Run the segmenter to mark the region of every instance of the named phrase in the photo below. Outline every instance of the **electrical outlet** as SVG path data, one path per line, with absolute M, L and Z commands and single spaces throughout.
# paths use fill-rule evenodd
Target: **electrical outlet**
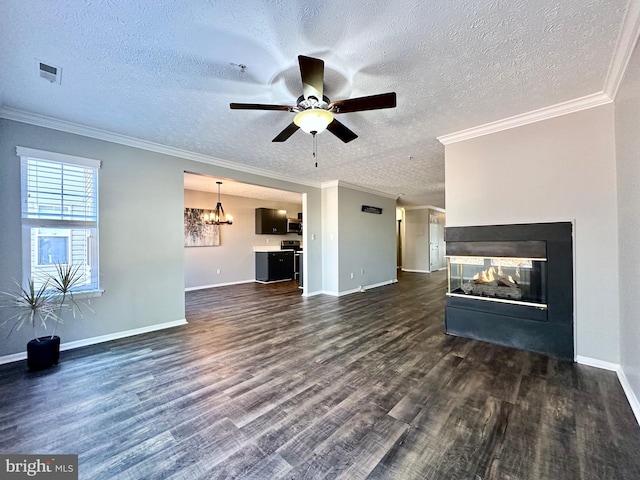
M 354 278 L 354 274 L 352 271 L 350 274 L 350 278 L 353 279 Z
M 312 233 L 311 236 L 311 240 L 315 240 L 315 234 Z
M 364 268 L 361 269 L 361 274 L 364 274 Z
M 221 273 L 221 269 L 217 269 L 216 273 L 219 274 Z

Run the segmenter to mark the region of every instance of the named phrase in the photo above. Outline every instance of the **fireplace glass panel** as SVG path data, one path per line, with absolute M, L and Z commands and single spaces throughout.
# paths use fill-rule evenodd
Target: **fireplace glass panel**
M 490 300 L 546 305 L 546 259 L 507 257 L 455 256 L 447 256 L 449 285 L 448 286 L 448 295 L 475 297 Z

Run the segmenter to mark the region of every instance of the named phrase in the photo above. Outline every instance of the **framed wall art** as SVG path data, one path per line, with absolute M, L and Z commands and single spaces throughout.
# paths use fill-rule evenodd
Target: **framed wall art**
M 209 224 L 205 223 L 205 216 L 210 217 L 213 212 L 212 210 L 189 208 L 184 208 L 184 247 L 212 246 L 220 246 L 220 225 Z

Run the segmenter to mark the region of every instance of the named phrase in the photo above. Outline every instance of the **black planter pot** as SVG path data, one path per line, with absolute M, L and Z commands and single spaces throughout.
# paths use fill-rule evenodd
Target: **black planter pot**
M 56 336 L 51 337 L 47 336 L 29 341 L 27 345 L 27 362 L 29 370 L 42 370 L 57 364 L 59 359 L 60 345 L 60 337 Z

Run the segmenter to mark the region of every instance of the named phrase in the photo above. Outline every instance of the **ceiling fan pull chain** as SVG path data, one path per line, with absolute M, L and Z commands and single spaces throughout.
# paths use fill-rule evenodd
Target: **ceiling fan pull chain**
M 317 159 L 317 135 L 314 133 L 312 133 L 313 143 L 313 156 L 315 160 L 315 166 L 317 169 L 318 164 Z

